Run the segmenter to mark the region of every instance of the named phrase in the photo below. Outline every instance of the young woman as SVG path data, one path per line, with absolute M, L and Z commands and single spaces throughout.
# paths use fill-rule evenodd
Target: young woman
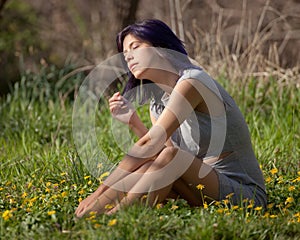
M 128 125 L 139 138 L 104 183 L 92 194 L 80 203 L 76 211 L 76 216 L 81 217 L 92 211 L 109 214 L 114 213 L 122 207 L 143 199 L 148 205 L 152 206 L 169 198 L 183 198 L 192 206 L 202 206 L 204 201 L 221 200 L 230 194 L 232 204 L 241 204 L 244 199 L 252 200 L 255 205 L 266 206 L 266 195 L 263 176 L 253 151 L 248 128 L 242 115 L 235 102 L 223 88 L 199 67 L 192 64 L 182 43 L 165 23 L 155 19 L 140 22 L 129 26 L 119 33 L 117 37 L 117 44 L 119 52 L 124 54 L 124 58 L 129 70 L 129 79 L 122 96 L 118 91 L 109 100 L 110 110 L 114 118 Z M 128 100 L 138 96 L 141 101 L 150 100 L 150 116 L 153 126 L 148 130 L 142 122 Z M 106 205 L 114 205 L 108 209 Z

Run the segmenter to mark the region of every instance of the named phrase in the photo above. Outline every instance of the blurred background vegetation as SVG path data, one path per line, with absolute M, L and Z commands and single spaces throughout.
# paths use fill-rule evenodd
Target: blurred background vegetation
M 0 95 L 8 92 L 13 83 L 21 80 L 21 76 L 28 74 L 36 74 L 50 66 L 56 69 L 65 68 L 61 75 L 55 76 L 56 80 L 61 82 L 74 73 L 87 73 L 96 65 L 108 57 L 116 53 L 115 36 L 123 27 L 137 20 L 148 18 L 157 18 L 166 22 L 185 43 L 189 54 L 214 75 L 223 74 L 230 79 L 244 79 L 251 75 L 268 77 L 268 73 L 276 74 L 285 81 L 296 81 L 299 72 L 300 24 L 300 0 L 294 0 L 184 0 L 165 0 L 161 1 L 145 0 L 61 0 L 0 0 Z M 282 74 L 282 69 L 291 69 L 290 75 Z

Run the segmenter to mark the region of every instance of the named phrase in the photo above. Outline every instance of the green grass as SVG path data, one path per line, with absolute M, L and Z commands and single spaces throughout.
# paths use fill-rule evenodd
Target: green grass
M 266 211 L 252 207 L 251 202 L 243 209 L 226 203 L 226 201 L 213 203 L 206 208 L 191 208 L 183 201 L 168 202 L 163 208 L 159 205 L 154 209 L 137 205 L 129 207 L 112 216 L 91 216 L 78 220 L 74 218 L 74 213 L 79 201 L 95 190 L 101 179 L 93 178 L 82 164 L 74 146 L 72 136 L 72 119 L 73 101 L 71 95 L 74 86 L 80 83 L 81 77 L 77 75 L 65 82 L 56 83 L 54 79 L 59 79 L 70 70 L 46 69 L 40 75 L 24 74 L 22 81 L 12 89 L 11 94 L 0 99 L 0 230 L 2 239 L 300 239 L 300 174 L 299 170 L 300 128 L 300 119 L 299 112 L 300 92 L 296 85 L 279 86 L 274 78 L 266 82 L 255 79 L 249 79 L 246 86 L 241 87 L 224 79 L 220 80 L 237 101 L 249 125 L 255 150 L 265 176 L 268 195 L 268 207 Z M 121 158 L 122 152 L 111 139 L 110 118 L 108 110 L 103 110 L 97 121 L 101 128 L 100 143 L 107 156 L 115 163 Z M 145 117 L 148 111 L 146 107 L 141 107 L 139 112 L 145 121 L 150 121 Z M 68 92 L 69 96 L 61 94 Z

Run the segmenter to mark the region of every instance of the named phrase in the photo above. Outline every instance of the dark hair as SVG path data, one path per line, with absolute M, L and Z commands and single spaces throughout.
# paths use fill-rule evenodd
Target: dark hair
M 125 38 L 129 33 L 140 39 L 151 43 L 153 47 L 157 47 L 169 49 L 178 52 L 182 55 L 186 56 L 185 62 L 191 63 L 188 59 L 186 50 L 182 42 L 165 23 L 159 20 L 155 19 L 150 19 L 135 23 L 126 27 L 118 34 L 116 39 L 117 43 L 118 51 L 123 53 L 123 42 Z M 129 70 L 128 75 L 129 78 L 125 87 L 123 94 L 129 94 L 129 98 L 135 97 L 142 92 L 137 89 L 139 89 L 141 85 L 145 85 L 143 88 L 142 95 L 138 97 L 141 103 L 145 102 L 148 98 L 154 97 L 156 101 L 162 96 L 163 92 L 160 88 L 153 84 L 146 85 L 154 82 L 146 79 L 140 80 L 136 79 L 133 74 Z M 133 88 L 136 91 L 132 91 Z

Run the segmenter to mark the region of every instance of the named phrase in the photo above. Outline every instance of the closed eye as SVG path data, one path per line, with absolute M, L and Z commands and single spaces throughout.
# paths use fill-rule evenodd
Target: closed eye
M 137 49 L 140 45 L 134 45 L 133 44 L 132 49 Z

